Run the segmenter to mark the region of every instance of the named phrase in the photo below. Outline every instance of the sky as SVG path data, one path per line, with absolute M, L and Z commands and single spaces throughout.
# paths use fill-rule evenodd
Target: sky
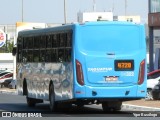
M 23 0 L 23 18 L 24 22 L 31 22 L 50 23 L 64 23 L 64 0 Z M 14 24 L 19 21 L 22 21 L 22 0 L 0 0 L 1 1 L 0 6 L 1 4 L 0 11 L 1 12 L 0 19 L 0 24 Z M 67 18 L 66 18 L 68 23 L 75 22 L 77 21 L 77 13 L 81 11 L 82 12 L 92 12 L 93 10 L 93 0 L 66 0 L 66 8 Z M 125 0 L 95 0 L 96 6 L 96 10 L 97 12 L 110 11 L 112 10 L 114 15 L 125 15 Z M 127 0 L 127 4 L 126 11 L 127 15 L 140 15 L 141 17 L 141 21 L 143 22 L 147 22 L 148 14 L 148 0 Z

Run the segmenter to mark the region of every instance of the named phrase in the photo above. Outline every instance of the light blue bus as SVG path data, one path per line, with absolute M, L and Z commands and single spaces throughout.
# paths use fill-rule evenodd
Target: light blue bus
M 59 105 L 68 106 L 72 104 L 76 105 L 80 107 L 87 104 L 102 104 L 103 111 L 121 110 L 122 101 L 135 100 L 146 97 L 146 45 L 144 27 L 143 25 L 126 22 L 119 22 L 115 21 L 109 22 L 102 21 L 100 22 L 88 22 L 80 24 L 80 23 L 36 30 L 32 30 L 19 32 L 17 42 L 17 86 L 18 94 L 26 96 L 28 106 L 35 106 L 35 104 L 45 101 L 49 101 L 51 111 L 57 111 Z

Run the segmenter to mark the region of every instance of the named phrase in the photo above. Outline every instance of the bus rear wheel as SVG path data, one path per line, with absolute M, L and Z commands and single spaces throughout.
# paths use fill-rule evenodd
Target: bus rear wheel
M 29 106 L 30 107 L 34 107 L 36 103 L 34 99 L 32 98 L 26 97 L 28 107 Z
M 50 85 L 49 93 L 49 97 L 50 105 L 50 109 L 52 112 L 56 111 L 57 107 L 55 100 L 55 96 L 53 84 Z
M 106 112 L 117 111 L 121 110 L 122 102 L 120 101 L 106 101 L 108 102 L 103 102 L 102 105 L 103 111 Z

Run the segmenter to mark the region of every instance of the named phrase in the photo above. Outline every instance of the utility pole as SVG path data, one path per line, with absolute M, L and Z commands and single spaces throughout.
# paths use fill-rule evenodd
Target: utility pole
M 125 0 L 125 17 L 127 14 L 127 0 Z
M 93 0 L 93 12 L 97 11 L 96 10 L 96 5 L 95 0 Z
M 23 0 L 22 1 L 22 23 L 23 21 Z
M 66 13 L 66 0 L 64 0 L 64 19 L 65 25 L 67 23 L 66 16 L 67 16 Z
M 4 50 L 6 54 L 7 52 L 7 45 L 8 47 L 7 42 L 7 38 L 8 40 L 7 35 L 7 29 L 5 25 L 4 28 L 4 32 L 6 36 L 6 37 L 5 50 Z
M 113 0 L 112 9 L 113 14 L 114 12 L 114 8 L 115 4 L 114 6 L 114 0 Z
M 153 26 L 149 26 L 149 70 L 150 72 L 154 70 L 154 55 L 153 57 L 154 49 L 154 27 Z M 148 0 L 148 12 L 149 14 L 152 13 L 151 6 L 151 0 Z

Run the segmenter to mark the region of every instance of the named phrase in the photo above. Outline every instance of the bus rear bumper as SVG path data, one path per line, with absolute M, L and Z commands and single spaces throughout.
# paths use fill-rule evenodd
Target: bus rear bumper
M 121 87 L 95 87 L 87 86 L 79 87 L 75 88 L 74 95 L 75 98 L 115 98 L 124 99 L 122 98 L 127 99 L 134 99 L 145 98 L 146 94 L 146 90 L 144 86 L 140 86 L 134 85 L 133 86 Z

